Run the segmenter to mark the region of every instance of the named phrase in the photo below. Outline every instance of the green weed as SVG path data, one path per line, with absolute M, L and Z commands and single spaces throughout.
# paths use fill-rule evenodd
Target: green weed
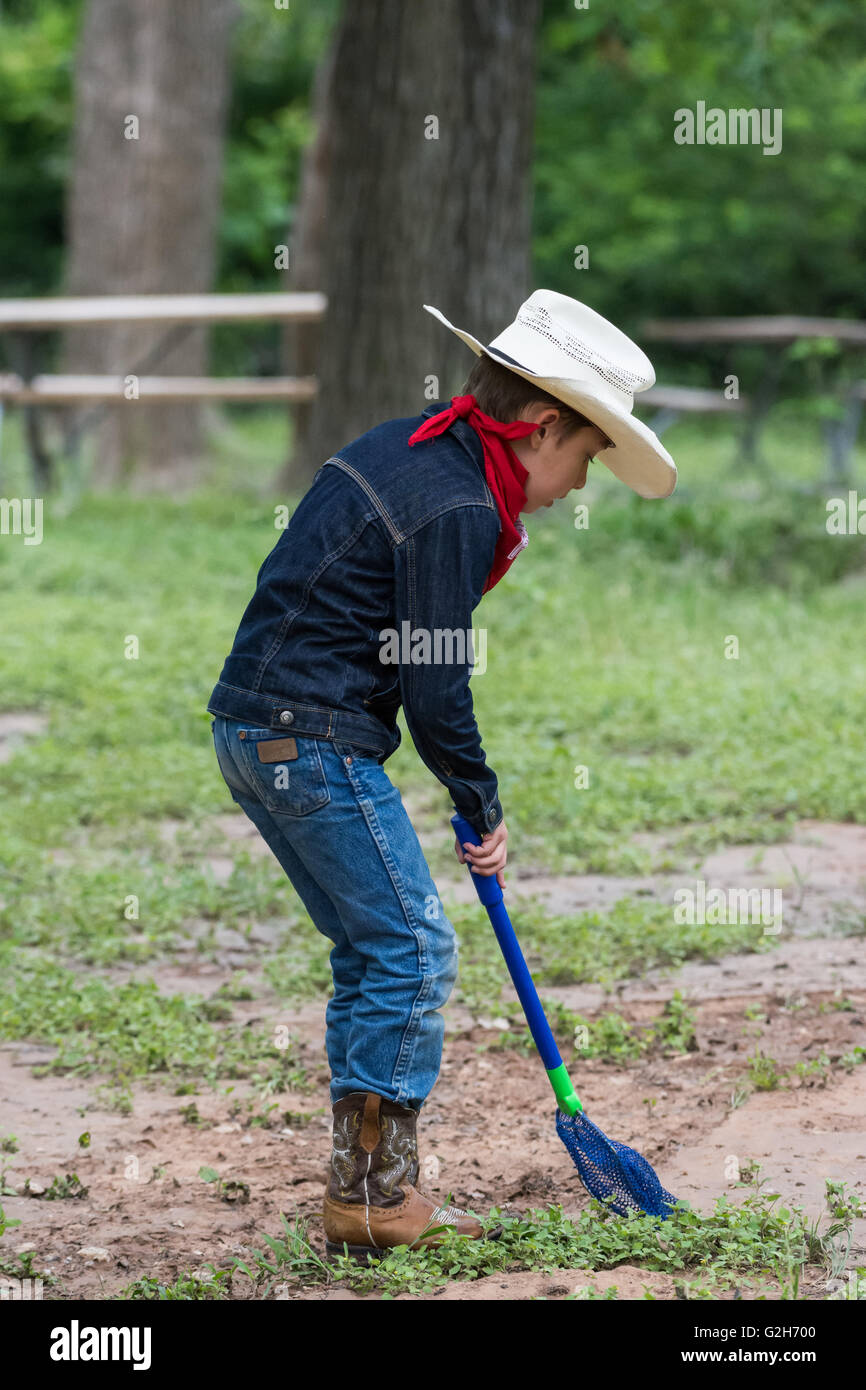
M 266 1298 L 277 1281 L 287 1279 L 309 1282 L 321 1282 L 330 1278 L 329 1266 L 315 1251 L 309 1240 L 306 1220 L 298 1216 L 292 1223 L 281 1213 L 281 1233 L 274 1237 L 266 1235 L 262 1237 L 268 1251 L 253 1250 L 247 1260 L 236 1259 L 234 1268 L 248 1277 L 256 1287 L 258 1296 Z
M 117 1300 L 142 1301 L 217 1301 L 229 1299 L 231 1291 L 231 1272 L 208 1265 L 201 1271 L 181 1275 L 171 1284 L 164 1284 L 150 1276 L 141 1278 L 132 1282 L 114 1296 Z
M 292 1227 L 283 1216 L 284 1233 L 280 1242 L 267 1241 L 274 1257 L 243 1271 L 252 1277 L 299 1279 L 303 1282 L 341 1282 L 358 1293 L 378 1292 L 381 1296 L 428 1292 L 451 1280 L 471 1279 L 518 1270 L 611 1269 L 624 1262 L 677 1275 L 686 1273 L 718 1286 L 735 1275 L 741 1284 L 748 1278 L 791 1279 L 792 1271 L 820 1261 L 825 1255 L 825 1238 L 808 1227 L 801 1209 L 774 1208 L 779 1196 L 754 1193 L 736 1207 L 720 1196 L 711 1216 L 701 1216 L 681 1204 L 666 1222 L 638 1214 L 619 1218 L 595 1200 L 575 1219 L 566 1218 L 558 1205 L 514 1217 L 494 1207 L 483 1223 L 487 1229 L 496 1222 L 504 1227 L 499 1239 L 467 1240 L 448 1231 L 438 1246 L 416 1251 L 396 1246 L 386 1257 L 365 1267 L 344 1254 L 324 1262 L 313 1252 L 301 1223 Z
M 20 953 L 4 974 L 5 986 L 0 993 L 0 1033 L 11 1038 L 33 1038 L 57 1047 L 57 1055 L 43 1070 L 88 1075 L 98 1071 L 109 1072 L 119 1085 L 157 1071 L 178 1078 L 194 1076 L 213 1083 L 222 1078 L 248 1077 L 264 1088 L 306 1088 L 306 1075 L 292 1040 L 287 1048 L 275 1048 L 271 1030 L 238 1025 L 216 1026 L 225 1019 L 227 1005 L 193 995 L 163 995 L 151 979 L 112 985 L 97 977 L 79 977 L 39 955 Z

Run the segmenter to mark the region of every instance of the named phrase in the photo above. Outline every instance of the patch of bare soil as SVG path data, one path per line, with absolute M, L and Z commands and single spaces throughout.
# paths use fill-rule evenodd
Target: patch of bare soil
M 33 711 L 0 712 L 0 763 L 7 762 L 25 739 L 43 733 L 47 727 L 48 721 L 46 716 Z
M 773 953 L 730 956 L 624 982 L 612 998 L 593 986 L 542 988 L 541 993 L 587 1015 L 614 1008 L 635 1026 L 648 1022 L 677 987 L 685 993 L 698 1020 L 695 1051 L 657 1051 L 623 1067 L 563 1052 L 588 1114 L 612 1136 L 644 1152 L 670 1190 L 707 1214 L 721 1193 L 738 1203 L 752 1190 L 738 1181 L 759 1166 L 763 1187 L 817 1219 L 824 1211 L 824 1180 L 841 1179 L 866 1200 L 866 1064 L 846 1070 L 839 1060 L 863 1043 L 866 1008 L 862 938 L 803 934 L 829 924 L 838 905 L 861 912 L 866 827 L 805 825 L 789 845 L 762 851 L 744 847 L 707 860 L 702 871 L 728 885 L 776 885 L 786 863 L 795 862 L 798 912 Z M 245 1085 L 177 1097 L 167 1086 L 138 1087 L 129 1117 L 100 1107 L 94 1080 L 32 1075 L 29 1068 L 50 1058 L 50 1051 L 13 1043 L 0 1049 L 0 1136 L 17 1135 L 19 1152 L 2 1155 L 7 1184 L 19 1190 L 2 1204 L 23 1225 L 5 1235 L 4 1249 L 34 1249 L 36 1266 L 58 1277 L 46 1298 L 105 1298 L 143 1275 L 167 1282 L 210 1261 L 219 1266 L 264 1246 L 262 1236 L 279 1232 L 280 1212 L 309 1218 L 314 1246 L 323 1251 L 320 1211 L 330 1151 L 330 1109 L 324 1047 L 324 1002 L 289 1007 L 264 994 L 234 1007 L 237 1018 L 288 1022 L 313 1080 L 312 1092 L 277 1096 L 270 1129 L 244 1119 Z M 454 1003 L 445 1008 L 446 1043 L 441 1074 L 418 1123 L 424 1191 L 484 1214 L 493 1203 L 513 1213 L 560 1203 L 568 1216 L 583 1210 L 590 1201 L 555 1131 L 553 1098 L 537 1054 L 521 1050 L 524 1026 L 481 1026 Z M 676 1280 L 624 1265 L 612 1271 L 510 1272 L 469 1283 L 455 1283 L 425 1299 L 558 1299 L 590 1284 L 600 1291 L 616 1284 L 619 1298 L 674 1298 Z M 163 989 L 213 992 L 244 959 L 240 943 L 227 941 L 218 960 L 182 959 L 153 973 Z M 515 900 L 526 887 L 560 911 L 574 911 L 603 895 L 591 881 L 512 878 Z M 23 1195 L 27 1177 L 45 1186 L 71 1172 L 88 1188 L 86 1196 L 55 1200 Z M 358 1298 L 343 1288 L 289 1288 L 283 1296 L 309 1301 Z M 800 1297 L 826 1298 L 826 1276 L 814 1269 L 801 1285 Z M 857 1224 L 848 1267 L 866 1262 L 866 1228 Z M 198 1175 L 203 1165 L 245 1187 L 221 1191 Z M 757 1058 L 771 1088 L 749 1089 Z M 242 818 L 227 816 L 231 834 L 247 839 Z M 201 1122 L 189 1123 L 183 1113 L 194 1099 Z M 796 1065 L 818 1061 L 812 1075 L 797 1076 Z M 250 1297 L 249 1284 L 241 1277 L 232 1296 Z M 461 872 L 452 887 L 474 891 Z M 78 1148 L 78 1136 L 88 1130 L 90 1148 Z M 623 896 L 623 880 L 604 889 Z
M 743 845 L 729 846 L 695 862 L 692 869 L 632 878 L 605 875 L 555 876 L 524 872 L 520 866 L 505 871 L 511 895 L 536 897 L 548 912 L 567 914 L 588 911 L 603 911 L 625 896 L 644 896 L 673 904 L 675 890 L 692 888 L 700 879 L 708 890 L 780 890 L 782 907 L 782 935 L 822 933 L 836 928 L 840 922 L 862 924 L 866 919 L 866 825 L 804 821 L 797 823 L 791 841 L 769 846 Z M 440 884 L 459 902 L 472 902 L 476 893 L 465 872 L 456 864 L 453 881 L 439 874 Z
M 21 1151 L 8 1157 L 7 1182 L 21 1190 L 27 1177 L 49 1187 L 54 1177 L 74 1172 L 88 1189 L 86 1197 L 52 1201 L 21 1195 L 5 1199 L 6 1212 L 24 1223 L 4 1244 L 35 1249 L 37 1266 L 53 1272 L 62 1282 L 45 1296 L 103 1298 L 145 1274 L 167 1282 L 209 1260 L 219 1264 L 263 1246 L 261 1236 L 279 1230 L 279 1212 L 309 1217 L 314 1244 L 322 1248 L 319 1212 L 330 1149 L 327 1074 L 321 1071 L 313 1094 L 281 1096 L 274 1129 L 241 1124 L 227 1095 L 205 1091 L 194 1097 L 201 1124 L 183 1119 L 192 1098 L 140 1087 L 129 1118 L 94 1107 L 92 1084 L 65 1077 L 29 1078 L 24 1068 L 45 1057 L 24 1047 L 7 1046 L 0 1055 L 0 1134 L 17 1134 Z M 866 1067 L 830 1072 L 826 1083 L 752 1094 L 730 1109 L 747 1069 L 746 1056 L 758 1046 L 784 1071 L 820 1050 L 837 1059 L 861 1035 L 866 996 L 856 999 L 857 1013 L 819 1009 L 832 995 L 812 992 L 793 1013 L 775 993 L 705 1000 L 697 1006 L 698 1051 L 653 1057 L 625 1068 L 588 1060 L 571 1067 L 587 1113 L 611 1135 L 643 1151 L 670 1190 L 708 1214 L 723 1191 L 736 1203 L 748 1190 L 735 1184 L 740 1173 L 759 1163 L 771 1189 L 816 1217 L 822 1214 L 825 1178 L 841 1178 L 866 1198 Z M 439 1080 L 421 1115 L 419 1134 L 426 1191 L 483 1213 L 494 1203 L 516 1213 L 556 1203 L 573 1215 L 589 1200 L 555 1131 L 552 1098 L 536 1055 L 486 1050 L 496 1030 L 476 1028 L 450 1034 Z M 641 1297 L 646 1283 L 658 1298 L 674 1297 L 671 1277 L 620 1269 L 592 1275 L 572 1270 L 546 1276 L 508 1273 L 427 1297 L 561 1297 L 544 1289 L 616 1284 L 620 1298 Z M 324 1045 L 322 1009 L 307 1008 L 295 1031 L 311 1062 Z M 226 1201 L 198 1175 L 204 1165 L 249 1188 L 249 1200 Z M 292 1298 L 352 1297 L 345 1290 L 293 1290 Z M 653 1011 L 638 1001 L 623 1010 L 637 1024 Z M 862 1262 L 865 1232 L 858 1229 L 849 1259 Z M 823 1278 L 815 1273 L 811 1293 L 825 1298 Z M 89 1149 L 78 1149 L 77 1138 L 85 1128 L 92 1135 Z

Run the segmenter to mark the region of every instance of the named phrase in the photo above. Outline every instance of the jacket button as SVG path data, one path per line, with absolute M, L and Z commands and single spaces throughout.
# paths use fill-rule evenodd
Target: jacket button
M 280 722 L 287 725 L 292 723 L 294 719 L 293 713 L 289 710 L 284 710 L 280 712 L 279 717 Z

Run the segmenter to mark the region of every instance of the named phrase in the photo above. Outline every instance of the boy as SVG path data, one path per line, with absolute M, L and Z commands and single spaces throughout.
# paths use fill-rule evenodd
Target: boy
M 420 417 L 385 421 L 323 463 L 258 575 L 258 583 L 210 701 L 217 759 L 233 798 L 251 819 L 283 867 L 319 931 L 330 939 L 334 989 L 326 1010 L 326 1046 L 331 1078 L 333 1149 L 323 1209 L 327 1251 L 366 1258 L 399 1244 L 435 1244 L 430 1228 L 445 1225 L 472 1239 L 483 1235 L 481 1223 L 457 1207 L 442 1208 L 418 1190 L 417 1117 L 439 1074 L 444 1024 L 441 1013 L 457 976 L 458 945 L 401 799 L 382 766 L 401 741 L 396 716 L 401 704 L 416 750 L 484 840 L 480 847 L 454 844 L 459 860 L 504 884 L 507 834 L 495 776 L 485 761 L 469 688 L 472 658 L 453 660 L 453 637 L 471 632 L 473 610 L 529 541 L 520 518 L 585 485 L 589 460 L 597 453 L 616 475 L 644 497 L 667 497 L 676 485 L 676 466 L 651 430 L 632 417 L 633 393 L 654 383 L 653 367 L 638 347 L 586 305 L 541 289 L 522 305 L 514 322 L 487 347 L 430 310 L 478 354 L 463 395 L 428 407 Z M 385 631 L 396 631 L 403 645 L 395 662 Z

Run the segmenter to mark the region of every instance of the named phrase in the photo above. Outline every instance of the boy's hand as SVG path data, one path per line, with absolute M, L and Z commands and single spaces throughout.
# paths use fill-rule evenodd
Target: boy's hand
M 463 847 L 455 837 L 455 851 L 461 863 L 469 862 L 472 870 L 485 876 L 496 875 L 500 887 L 505 889 L 504 870 L 507 860 L 507 829 L 504 819 L 495 831 L 483 835 L 481 846 L 467 842 Z

